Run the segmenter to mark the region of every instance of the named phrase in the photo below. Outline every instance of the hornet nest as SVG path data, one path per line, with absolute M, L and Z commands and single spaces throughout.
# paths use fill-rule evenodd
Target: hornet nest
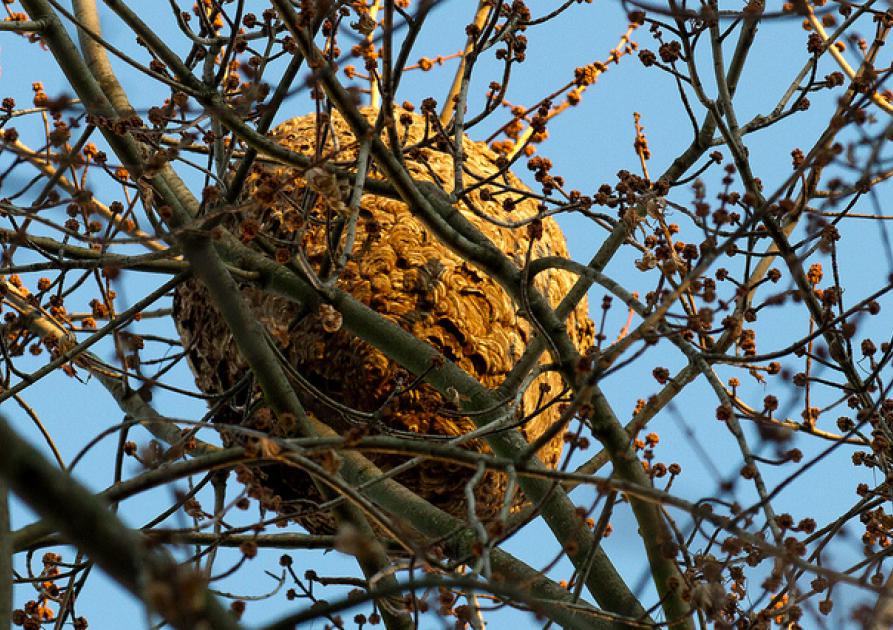
M 365 193 L 356 214 L 354 246 L 337 279 L 337 286 L 384 317 L 429 344 L 491 389 L 501 384 L 535 333 L 530 322 L 518 315 L 519 307 L 498 283 L 442 244 L 401 201 Z M 296 303 L 246 285 L 241 292 L 299 380 L 294 385 L 308 412 L 338 431 L 406 432 L 443 438 L 459 436 L 476 429 L 472 421 L 455 413 L 456 406 L 428 385 L 407 386 L 413 378 L 374 347 L 341 328 L 340 314 L 327 305 L 310 313 Z M 319 167 L 302 171 L 278 164 L 256 164 L 245 186 L 240 215 L 225 218 L 222 225 L 244 239 L 284 252 L 291 261 L 298 255 L 318 274 L 329 274 L 339 259 L 336 244 L 350 221 L 349 186 Z M 215 422 L 254 428 L 288 438 L 287 429 L 277 427 L 234 344 L 228 328 L 199 282 L 189 279 L 176 288 L 173 313 L 199 390 L 213 397 L 228 393 L 215 412 Z M 524 264 L 531 241 L 528 228 L 499 226 L 537 216 L 537 201 L 523 195 L 529 189 L 510 172 L 498 178 L 514 191 L 496 196 L 479 187 L 467 194 L 467 203 L 456 206 L 468 220 L 520 267 Z M 321 495 L 305 472 L 278 463 L 241 472 L 240 478 L 266 507 L 292 518 L 316 534 L 333 530 L 333 516 L 313 509 Z M 356 165 L 358 145 L 346 122 L 336 112 L 329 118 L 310 115 L 283 122 L 270 134 L 288 149 L 334 164 Z M 453 183 L 453 156 L 435 136 L 423 116 L 397 108 L 405 166 L 416 181 L 432 182 L 449 192 Z M 473 472 L 457 464 L 428 460 L 397 476 L 397 480 L 432 504 L 459 518 L 468 515 L 464 490 Z M 538 437 L 560 416 L 557 404 L 532 414 L 564 389 L 561 376 L 553 371 L 544 371 L 528 386 L 517 406 L 516 419 L 528 418 L 520 428 L 528 442 Z M 507 477 L 491 470 L 474 488 L 478 518 L 492 519 L 503 506 Z M 484 143 L 463 140 L 467 182 L 497 174 L 497 155 Z M 537 275 L 533 284 L 556 307 L 576 280 L 570 272 L 551 268 Z M 567 256 L 565 239 L 554 219 L 542 218 L 542 236 L 534 243 L 529 257 Z M 581 351 L 588 350 L 594 338 L 584 299 L 567 319 L 571 338 Z M 563 444 L 561 431 L 538 452 L 544 464 L 553 468 L 558 464 Z M 369 458 L 385 471 L 406 460 L 403 456 L 370 453 Z M 228 444 L 245 442 L 244 434 L 224 430 L 224 439 Z M 375 414 L 376 422 L 358 419 L 344 408 Z M 470 440 L 464 447 L 486 452 L 483 440 Z M 513 498 L 513 508 L 523 504 L 521 493 Z M 373 163 L 368 177 L 382 177 Z

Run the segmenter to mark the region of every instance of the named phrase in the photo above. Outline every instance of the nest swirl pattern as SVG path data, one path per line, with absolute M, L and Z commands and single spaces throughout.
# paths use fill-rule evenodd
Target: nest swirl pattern
M 534 334 L 531 324 L 518 314 L 519 307 L 495 281 L 447 248 L 399 201 L 364 193 L 357 216 L 355 246 L 337 281 L 338 287 L 441 352 L 491 389 L 502 383 Z M 378 428 L 439 436 L 459 436 L 476 428 L 471 420 L 443 412 L 451 403 L 426 384 L 394 396 L 395 389 L 412 378 L 368 343 L 337 327 L 337 313 L 304 311 L 299 305 L 248 286 L 241 290 L 259 320 L 271 334 L 287 363 L 319 392 L 343 405 L 364 412 L 380 411 Z M 224 225 L 245 238 L 266 239 L 293 254 L 299 249 L 317 272 L 331 264 L 332 226 L 343 220 L 345 197 L 319 195 L 320 186 L 306 173 L 277 164 L 258 164 L 246 182 L 242 216 L 228 218 Z M 217 396 L 234 388 L 248 373 L 225 324 L 200 283 L 190 279 L 177 288 L 173 313 L 199 390 Z M 503 204 L 504 195 L 487 194 L 485 185 L 467 195 L 476 212 L 457 205 L 470 222 L 521 267 L 531 244 L 526 227 L 500 227 L 482 216 L 501 222 L 517 222 L 537 215 L 537 202 L 522 195 L 528 188 L 510 172 L 499 179 L 512 190 L 515 203 Z M 294 519 L 313 532 L 332 531 L 332 516 L 306 509 L 320 498 L 314 485 L 304 473 L 278 464 L 241 475 L 253 494 L 279 513 L 303 512 Z M 284 122 L 270 134 L 277 142 L 299 153 L 325 155 L 332 164 L 355 164 L 358 144 L 343 119 L 336 113 L 322 126 L 313 114 Z M 440 151 L 423 116 L 397 109 L 402 142 L 406 167 L 416 180 L 433 182 L 450 192 L 453 180 L 453 158 L 443 146 Z M 396 479 L 439 508 L 461 518 L 467 514 L 464 488 L 473 473 L 457 465 L 429 460 Z M 214 421 L 270 430 L 282 436 L 284 430 L 271 425 L 257 391 L 249 386 L 219 408 Z M 489 520 L 503 507 L 506 476 L 489 472 L 474 489 L 478 517 Z M 525 391 L 517 412 L 520 421 L 563 389 L 562 379 L 556 372 L 544 372 Z M 466 181 L 497 174 L 496 156 L 486 144 L 464 139 Z M 342 433 L 357 424 L 317 396 L 297 388 L 307 411 Z M 532 245 L 531 258 L 567 255 L 564 236 L 553 219 L 542 219 L 543 236 Z M 533 284 L 556 306 L 576 280 L 569 272 L 552 269 L 538 275 Z M 593 343 L 593 328 L 584 299 L 567 320 L 570 336 L 582 352 Z M 558 405 L 550 405 L 520 427 L 529 442 L 559 418 Z M 538 453 L 547 466 L 556 467 L 563 447 L 561 432 Z M 404 460 L 393 455 L 370 455 L 383 470 Z M 238 433 L 223 431 L 229 444 L 241 440 Z M 483 441 L 470 441 L 465 447 L 486 451 Z M 368 177 L 382 177 L 373 164 Z M 524 503 L 521 494 L 513 498 L 513 505 Z

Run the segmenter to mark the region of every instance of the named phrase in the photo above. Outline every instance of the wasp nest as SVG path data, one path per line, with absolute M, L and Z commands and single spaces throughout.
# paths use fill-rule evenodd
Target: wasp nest
M 518 315 L 519 307 L 495 281 L 443 245 L 400 201 L 364 193 L 356 218 L 354 245 L 336 285 L 395 324 L 434 347 L 489 388 L 499 386 L 535 334 L 529 322 Z M 328 306 L 308 313 L 299 305 L 247 286 L 242 293 L 292 369 L 302 377 L 295 385 L 308 411 L 342 433 L 360 425 L 364 430 L 458 437 L 476 428 L 472 421 L 449 412 L 456 405 L 427 385 L 408 387 L 413 378 L 369 344 L 340 328 L 340 315 Z M 244 239 L 262 243 L 284 261 L 300 253 L 315 271 L 325 275 L 338 267 L 338 236 L 343 244 L 350 215 L 347 186 L 318 168 L 302 172 L 281 165 L 259 164 L 246 183 L 243 214 L 226 225 Z M 229 394 L 216 412 L 215 421 L 275 431 L 251 381 L 226 326 L 200 284 L 190 279 L 176 290 L 174 314 L 199 389 L 209 395 Z M 498 176 L 493 185 L 478 187 L 466 196 L 475 213 L 462 204 L 457 206 L 468 220 L 519 266 L 523 265 L 531 242 L 527 227 L 503 227 L 537 215 L 537 202 L 524 196 L 527 187 L 510 173 Z M 245 475 L 252 493 L 281 514 L 290 514 L 311 531 L 331 530 L 331 517 L 311 510 L 319 496 L 313 483 L 300 471 L 276 464 Z M 352 165 L 357 159 L 358 144 L 343 119 L 336 114 L 322 122 L 314 115 L 288 120 L 273 131 L 271 137 L 289 149 L 337 164 Z M 449 192 L 453 182 L 453 156 L 434 137 L 423 116 L 397 110 L 405 166 L 416 180 L 433 182 Z M 431 460 L 397 476 L 398 481 L 438 507 L 461 518 L 467 514 L 464 489 L 472 475 L 467 468 Z M 516 413 L 527 441 L 536 438 L 559 417 L 558 405 L 544 405 L 564 389 L 560 375 L 550 371 L 539 375 L 525 391 Z M 464 140 L 466 183 L 497 174 L 496 156 L 486 144 Z M 477 514 L 486 520 L 502 508 L 506 477 L 489 472 L 475 488 Z M 530 257 L 567 256 L 565 240 L 556 222 L 542 219 L 542 236 L 533 245 Z M 537 276 L 534 285 L 556 306 L 576 280 L 569 272 L 551 269 Z M 593 329 L 584 300 L 568 318 L 570 336 L 582 352 L 592 344 Z M 562 450 L 561 432 L 538 453 L 547 466 L 556 467 Z M 387 470 L 405 459 L 394 455 L 371 455 L 376 464 Z M 465 447 L 486 451 L 483 441 L 470 441 Z M 375 415 L 374 419 L 344 411 L 348 408 Z M 227 441 L 242 440 L 236 432 L 225 432 Z M 511 193 L 487 193 L 507 185 Z M 369 178 L 381 178 L 373 163 Z

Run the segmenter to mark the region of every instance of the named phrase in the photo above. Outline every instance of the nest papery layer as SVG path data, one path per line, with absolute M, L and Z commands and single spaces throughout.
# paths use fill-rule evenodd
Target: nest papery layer
M 492 279 L 443 245 L 400 201 L 364 193 L 361 201 L 352 256 L 337 280 L 338 287 L 442 353 L 490 389 L 501 384 L 536 331 L 518 312 L 521 307 Z M 304 312 L 299 305 L 250 287 L 241 289 L 255 314 L 275 339 L 285 360 L 319 391 L 339 404 L 368 413 L 380 409 L 380 424 L 387 429 L 455 437 L 476 429 L 472 420 L 443 413 L 454 404 L 426 384 L 392 397 L 395 388 L 412 380 L 402 369 L 366 342 L 337 327 L 331 312 Z M 254 232 L 294 254 L 299 247 L 317 272 L 332 263 L 333 226 L 346 215 L 346 182 L 330 182 L 326 196 L 325 185 L 290 167 L 267 163 L 256 166 L 245 187 L 246 211 L 227 225 L 247 238 Z M 228 330 L 200 284 L 190 279 L 176 290 L 175 316 L 198 387 L 207 394 L 219 394 L 232 388 L 247 372 Z M 457 205 L 465 217 L 520 267 L 524 264 L 531 243 L 527 227 L 499 227 L 482 216 L 501 222 L 518 222 L 537 215 L 537 202 L 513 192 L 507 195 L 518 201 L 510 211 L 503 209 L 504 194 L 482 197 L 482 189 L 499 190 L 499 183 L 471 191 L 466 198 L 476 211 Z M 323 124 L 313 115 L 288 120 L 270 134 L 278 142 L 292 150 L 347 165 L 355 163 L 358 145 L 345 121 L 337 114 Z M 400 139 L 404 147 L 420 146 L 404 155 L 405 165 L 415 180 L 432 182 L 449 192 L 453 184 L 453 155 L 426 139 L 434 137 L 423 117 L 398 109 Z M 399 481 L 440 508 L 461 517 L 468 513 L 463 490 L 472 473 L 456 465 L 431 461 L 397 477 Z M 299 472 L 276 465 L 254 480 L 277 510 L 318 496 L 310 480 Z M 516 417 L 522 419 L 563 390 L 562 378 L 553 371 L 539 375 L 523 394 Z M 496 156 L 485 144 L 464 139 L 466 184 L 497 173 Z M 477 515 L 490 519 L 502 506 L 506 477 L 489 472 L 475 490 Z M 538 275 L 532 284 L 556 306 L 577 279 L 568 272 L 552 269 Z M 529 257 L 567 256 L 564 237 L 555 221 L 542 219 L 542 237 L 534 242 Z M 298 386 L 307 410 L 342 433 L 358 423 Z M 592 344 L 593 330 L 584 299 L 567 319 L 569 335 L 582 352 Z M 253 393 L 218 414 L 218 421 L 270 428 L 248 411 Z M 558 405 L 550 405 L 520 427 L 529 442 L 559 418 Z M 557 466 L 563 445 L 561 432 L 540 451 L 540 458 L 551 467 Z M 298 519 L 311 530 L 329 530 L 328 516 Z M 510 172 L 497 181 L 517 191 L 529 190 Z M 403 460 L 397 456 L 371 455 L 376 464 L 387 469 Z M 472 441 L 466 447 L 486 451 L 483 441 Z M 382 178 L 374 163 L 368 178 Z

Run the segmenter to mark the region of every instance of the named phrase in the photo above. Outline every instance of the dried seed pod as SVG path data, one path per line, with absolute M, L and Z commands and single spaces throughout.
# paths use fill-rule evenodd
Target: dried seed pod
M 320 167 L 313 167 L 304 172 L 304 179 L 306 180 L 308 187 L 319 195 L 323 204 L 337 213 L 342 216 L 349 216 L 350 212 L 343 199 L 347 192 L 345 183 L 339 181 L 334 173 L 332 173 Z
M 321 304 L 319 310 L 319 315 L 322 327 L 327 333 L 334 333 L 341 329 L 343 318 L 340 312 L 338 312 L 335 308 L 328 304 Z

